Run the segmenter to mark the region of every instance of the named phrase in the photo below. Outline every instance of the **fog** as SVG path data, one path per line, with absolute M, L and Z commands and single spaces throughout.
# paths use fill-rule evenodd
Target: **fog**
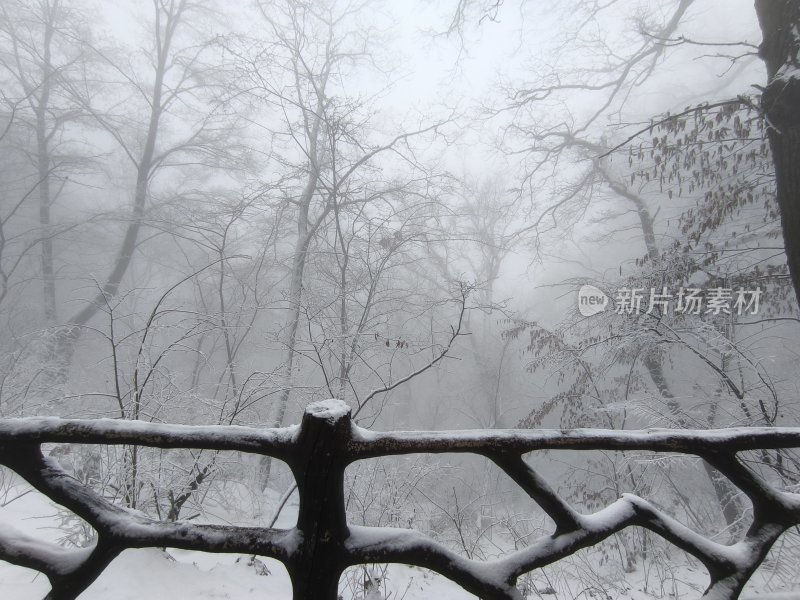
M 309 404 L 334 397 L 349 405 L 354 425 L 375 430 L 699 429 L 797 426 L 800 388 L 796 250 L 787 254 L 793 220 L 776 179 L 775 136 L 784 130 L 768 116 L 761 94 L 791 69 L 770 80 L 759 48 L 763 31 L 752 0 L 380 1 L 301 0 L 104 2 L 96 0 L 0 0 L 0 419 L 51 417 L 270 428 L 297 425 Z M 553 523 L 486 453 L 384 457 L 347 467 L 348 519 L 364 526 L 414 527 L 468 560 L 498 558 L 527 546 Z M 293 475 L 283 463 L 262 456 L 76 444 L 45 445 L 68 473 L 115 504 L 161 520 L 290 526 L 298 511 Z M 679 521 L 724 545 L 740 540 L 755 517 L 751 499 L 700 459 L 600 451 L 536 453 L 537 469 L 577 512 L 593 512 L 629 492 L 646 496 Z M 698 563 L 657 536 L 628 529 L 565 564 L 531 572 L 521 597 L 579 598 L 585 588 L 611 597 L 698 597 L 709 581 L 693 573 Z M 3 466 L 0 505 L 5 524 L 43 515 L 49 505 L 62 519 L 60 545 L 90 547 L 97 540 L 91 526 L 63 507 L 51 504 Z M 463 597 L 435 579 L 413 591 L 421 573 L 372 565 L 382 576 L 354 570 L 340 581 L 340 598 Z M 800 550 L 796 533 L 786 533 L 747 589 L 751 593 L 790 592 L 800 585 L 791 565 Z M 795 451 L 765 449 L 752 466 L 780 490 L 795 490 L 800 477 Z M 22 598 L 42 597 L 26 574 L 9 566 L 0 576 Z M 582 288 L 605 303 L 591 315 Z

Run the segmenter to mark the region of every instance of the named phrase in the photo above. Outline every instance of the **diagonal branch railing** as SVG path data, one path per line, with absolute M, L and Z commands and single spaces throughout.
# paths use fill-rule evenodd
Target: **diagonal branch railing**
M 522 600 L 515 583 L 520 576 L 595 544 L 631 525 L 651 530 L 704 563 L 711 580 L 703 598 L 735 599 L 781 533 L 800 522 L 800 495 L 777 489 L 741 462 L 736 454 L 743 451 L 800 447 L 800 428 L 742 428 L 704 431 L 672 430 L 619 431 L 607 430 L 514 430 L 377 433 L 358 427 L 351 422 L 349 406 L 335 399 L 308 405 L 301 425 L 273 430 L 230 426 L 183 426 L 112 420 L 69 420 L 38 418 L 0 420 L 0 463 L 12 469 L 41 492 L 94 526 L 98 539 L 91 549 L 68 550 L 8 529 L 0 532 L 0 559 L 44 573 L 52 583 L 48 600 L 70 600 L 78 597 L 122 551 L 128 548 L 171 547 L 198 551 L 254 554 L 282 561 L 290 576 L 295 600 L 335 600 L 341 572 L 351 565 L 378 562 L 396 562 L 428 568 L 458 583 L 469 592 L 487 600 Z M 477 453 L 493 461 L 554 520 L 555 530 L 523 549 L 493 561 L 468 560 L 415 530 L 353 526 L 347 523 L 344 499 L 344 471 L 349 464 L 364 459 L 402 453 Z M 111 503 L 67 474 L 54 459 L 42 455 L 41 444 L 57 442 L 226 450 L 266 455 L 286 462 L 294 474 L 300 497 L 297 525 L 290 529 L 205 525 L 154 520 Z M 533 450 L 641 450 L 695 455 L 708 461 L 753 501 L 753 523 L 740 542 L 728 546 L 709 539 L 671 518 L 646 500 L 628 493 L 594 514 L 580 514 L 567 504 L 522 457 Z

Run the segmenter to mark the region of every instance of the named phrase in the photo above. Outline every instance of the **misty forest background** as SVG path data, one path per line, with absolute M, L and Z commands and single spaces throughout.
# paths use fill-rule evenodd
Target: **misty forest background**
M 236 3 L 196 0 L 108 3 L 89 0 L 1 0 L 0 25 L 0 417 L 45 415 L 272 427 L 296 423 L 309 401 L 335 397 L 347 402 L 358 425 L 379 429 L 590 427 L 617 429 L 796 425 L 800 420 L 800 320 L 786 262 L 766 127 L 759 106 L 766 73 L 756 49 L 762 37 L 751 0 L 426 2 L 283 0 Z M 359 462 L 348 469 L 348 512 L 353 523 L 420 528 L 470 558 L 486 558 L 519 547 L 548 529 L 548 521 L 503 473 L 478 457 L 418 456 Z M 281 464 L 224 453 L 64 445 L 51 448 L 65 468 L 115 502 L 160 518 L 273 524 L 291 512 L 293 480 Z M 722 541 L 737 539 L 751 519 L 749 502 L 709 466 L 695 459 L 595 452 L 548 456 L 547 476 L 578 510 L 593 510 L 629 491 L 651 498 L 681 521 Z M 762 290 L 758 313 L 680 314 L 674 310 L 580 316 L 575 291 L 585 283 L 604 290 L 681 288 Z M 674 589 L 677 565 L 693 563 L 658 537 L 635 528 L 575 557 L 570 575 L 611 591 L 635 571 L 653 573 L 649 593 Z M 790 530 L 762 567 L 769 586 L 784 589 L 797 583 L 798 535 Z M 799 458 L 785 451 L 748 454 L 754 466 L 790 489 L 800 482 Z M 79 546 L 92 542 L 91 528 L 64 510 L 62 543 Z M 0 501 L 4 506 L 27 501 L 11 471 L 2 471 Z

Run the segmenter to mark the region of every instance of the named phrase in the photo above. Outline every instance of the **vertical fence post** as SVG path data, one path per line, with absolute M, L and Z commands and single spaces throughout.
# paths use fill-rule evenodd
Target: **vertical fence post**
M 346 566 L 344 544 L 349 535 L 346 519 L 343 486 L 345 469 L 348 463 L 347 445 L 351 435 L 350 407 L 340 400 L 325 400 L 308 405 L 302 420 L 297 440 L 297 451 L 289 463 L 296 481 L 300 498 L 297 526 L 301 538 L 296 552 L 286 566 L 292 581 L 294 600 L 336 600 L 339 577 Z

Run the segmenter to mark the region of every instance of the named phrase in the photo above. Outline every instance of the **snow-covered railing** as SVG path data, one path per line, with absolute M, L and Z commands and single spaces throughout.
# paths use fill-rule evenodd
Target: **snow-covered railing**
M 0 462 L 27 480 L 31 485 L 91 524 L 98 534 L 94 547 L 72 551 L 8 529 L 0 531 L 0 559 L 44 573 L 51 582 L 50 600 L 76 599 L 122 551 L 128 548 L 170 547 L 211 552 L 244 553 L 277 559 L 284 564 L 291 578 L 295 600 L 335 600 L 340 576 L 345 568 L 356 564 L 393 562 L 421 566 L 439 573 L 486 600 L 522 600 L 515 583 L 520 576 L 601 541 L 628 526 L 646 527 L 697 558 L 708 570 L 711 581 L 704 598 L 736 598 L 781 533 L 800 522 L 800 495 L 777 490 L 738 460 L 738 451 L 800 447 L 800 428 L 747 428 L 701 431 L 677 430 L 618 431 L 604 430 L 510 430 L 376 433 L 353 425 L 346 403 L 330 400 L 308 405 L 300 426 L 274 429 L 216 426 L 186 426 L 112 420 L 68 420 L 41 418 L 0 420 Z M 356 527 L 347 523 L 344 498 L 344 471 L 349 464 L 362 459 L 399 454 L 471 452 L 492 460 L 541 506 L 555 523 L 555 530 L 523 549 L 494 561 L 468 560 L 413 529 Z M 113 504 L 65 473 L 54 459 L 42 455 L 41 444 L 57 442 L 93 444 L 131 444 L 164 448 L 189 448 L 250 452 L 286 461 L 295 476 L 300 500 L 296 527 L 289 529 L 192 524 L 188 522 L 161 522 Z M 751 499 L 754 521 L 742 540 L 732 545 L 719 544 L 684 526 L 642 498 L 627 493 L 608 507 L 589 515 L 579 514 L 561 498 L 522 457 L 528 452 L 544 450 L 643 450 L 694 455 L 704 458 Z

